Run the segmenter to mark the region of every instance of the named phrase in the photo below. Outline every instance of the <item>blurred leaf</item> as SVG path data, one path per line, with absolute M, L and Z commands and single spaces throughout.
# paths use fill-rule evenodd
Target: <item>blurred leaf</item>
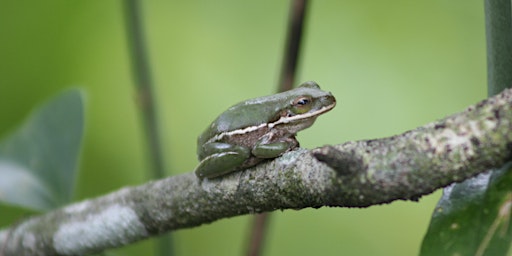
M 0 200 L 12 204 L 38 210 L 47 210 L 64 204 L 70 201 L 74 185 L 77 163 L 84 126 L 83 95 L 81 91 L 74 89 L 65 92 L 36 109 L 20 128 L 0 142 Z
M 435 210 L 427 233 L 422 243 L 421 255 L 507 255 L 512 241 L 511 222 L 510 221 L 512 205 L 512 178 L 511 165 L 507 164 L 499 171 L 483 174 L 459 184 L 455 184 L 445 189 L 441 198 Z

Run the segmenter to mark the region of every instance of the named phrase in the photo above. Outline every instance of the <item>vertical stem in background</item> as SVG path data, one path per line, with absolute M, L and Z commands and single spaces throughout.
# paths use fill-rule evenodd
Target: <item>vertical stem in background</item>
M 290 14 L 288 23 L 287 36 L 279 82 L 278 87 L 278 91 L 282 92 L 291 89 L 293 86 L 296 73 L 300 47 L 300 45 L 303 33 L 303 29 L 307 0 L 292 0 Z M 249 243 L 247 250 L 247 255 L 254 256 L 260 255 L 263 249 L 265 236 L 270 218 L 270 213 L 261 213 L 254 217 Z
M 488 96 L 494 95 L 500 92 L 504 89 L 512 86 L 512 31 L 511 8 L 511 0 L 485 0 L 486 35 L 487 41 L 487 59 L 488 81 Z
M 156 110 L 157 109 L 153 89 L 154 86 L 151 77 L 148 56 L 146 49 L 145 38 L 141 16 L 142 11 L 137 0 L 126 0 L 124 4 L 125 10 L 125 19 L 130 53 L 132 61 L 133 76 L 135 81 L 137 102 L 141 115 L 148 147 L 148 153 L 152 171 L 151 178 L 156 179 L 161 178 L 165 176 L 165 166 L 161 144 L 161 137 Z M 169 256 L 173 254 L 172 247 L 172 238 L 170 234 L 166 234 L 157 239 L 159 250 L 159 255 Z
M 287 33 L 286 45 L 284 51 L 284 53 L 278 87 L 280 92 L 292 89 L 295 77 L 299 55 L 300 45 L 304 29 L 305 12 L 306 10 L 307 0 L 293 0 L 291 6 L 290 14 Z
M 160 135 L 156 111 L 156 105 L 153 90 L 154 86 L 151 77 L 148 58 L 142 25 L 140 8 L 137 0 L 126 0 L 126 21 L 132 61 L 133 71 L 135 82 L 138 105 L 140 109 L 146 136 L 149 148 L 148 147 L 152 168 L 152 178 L 159 178 L 165 176 L 164 168 L 164 164 L 160 142 Z

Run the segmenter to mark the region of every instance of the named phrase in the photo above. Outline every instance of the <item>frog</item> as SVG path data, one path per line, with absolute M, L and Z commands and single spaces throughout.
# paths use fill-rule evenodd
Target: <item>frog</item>
M 307 81 L 293 89 L 275 94 L 246 100 L 232 106 L 218 116 L 204 131 L 197 139 L 197 155 L 200 162 L 194 170 L 197 177 L 201 180 L 205 178 L 212 179 L 221 177 L 234 172 L 247 169 L 267 160 L 279 157 L 285 153 L 299 147 L 299 143 L 295 137 L 298 132 L 311 126 L 319 115 L 326 113 L 336 106 L 336 98 L 329 92 L 321 90 L 319 85 L 313 81 Z

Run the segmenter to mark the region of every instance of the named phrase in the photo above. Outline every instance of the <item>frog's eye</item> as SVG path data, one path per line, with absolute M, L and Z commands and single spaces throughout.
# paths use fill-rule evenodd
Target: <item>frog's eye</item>
M 312 101 L 311 97 L 306 96 L 302 96 L 295 99 L 292 104 L 293 112 L 297 114 L 302 114 L 307 112 L 311 109 Z

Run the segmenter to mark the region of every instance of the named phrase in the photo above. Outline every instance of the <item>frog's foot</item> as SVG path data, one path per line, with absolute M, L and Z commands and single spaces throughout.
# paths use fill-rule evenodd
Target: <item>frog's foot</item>
M 298 146 L 298 141 L 294 140 L 289 139 L 289 140 L 282 141 L 264 144 L 257 144 L 252 150 L 252 154 L 257 157 L 260 158 L 275 158 L 292 149 Z

